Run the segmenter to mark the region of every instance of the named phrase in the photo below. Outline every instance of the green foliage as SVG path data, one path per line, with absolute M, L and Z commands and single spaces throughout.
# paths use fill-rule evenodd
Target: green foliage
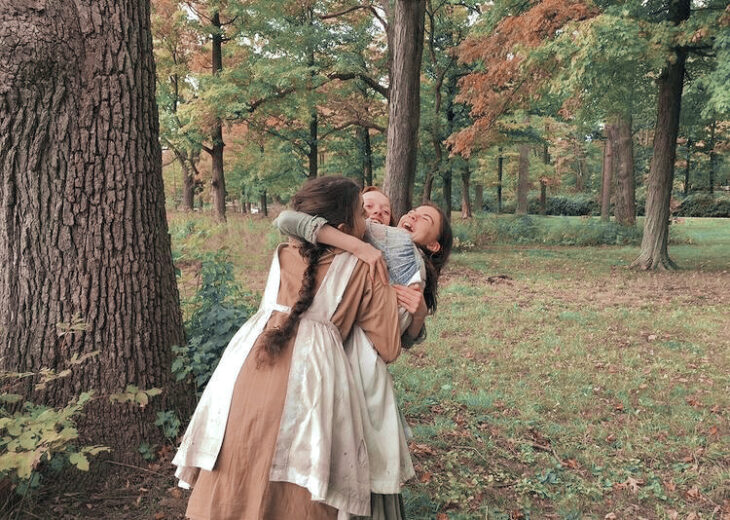
M 232 262 L 228 261 L 222 252 L 210 254 L 203 262 L 201 271 L 202 283 L 190 305 L 195 309 L 185 325 L 188 342 L 186 346 L 174 346 L 173 350 L 177 356 L 171 368 L 179 381 L 190 375 L 193 379 L 199 392 L 204 388 L 217 364 L 223 351 L 235 333 L 245 322 L 254 310 L 250 304 L 243 299 L 244 295 L 234 279 Z
M 714 196 L 708 193 L 696 193 L 688 196 L 682 200 L 680 208 L 677 210 L 676 215 L 684 217 L 721 217 L 725 218 L 730 217 L 730 196 L 719 194 Z
M 142 390 L 134 385 L 127 385 L 123 392 L 115 393 L 109 396 L 111 402 L 124 403 L 131 403 L 136 404 L 143 408 L 148 405 L 150 398 L 161 394 L 162 390 L 158 388 L 154 388 L 147 390 Z
M 89 457 L 110 450 L 103 446 L 85 446 L 79 448 L 77 444 L 78 434 L 74 420 L 92 398 L 93 392 L 85 392 L 64 407 L 56 409 L 26 401 L 19 410 L 12 412 L 0 405 L 0 479 L 9 478 L 16 484 L 16 491 L 22 494 L 40 485 L 40 472 L 45 466 L 57 470 L 69 464 L 82 471 L 89 471 Z M 20 395 L 4 393 L 0 395 L 0 402 L 10 404 L 17 402 L 21 399 Z
M 470 221 L 453 223 L 455 237 L 462 243 L 473 244 L 478 248 L 490 244 L 534 244 L 572 246 L 618 245 L 636 244 L 640 243 L 642 232 L 638 226 L 628 228 L 612 222 L 604 222 L 596 218 L 583 218 L 579 219 L 563 217 L 559 218 L 531 216 L 497 215 L 473 217 Z
M 175 411 L 171 410 L 157 412 L 155 423 L 155 425 L 161 428 L 166 439 L 175 442 L 180 430 L 181 422 Z

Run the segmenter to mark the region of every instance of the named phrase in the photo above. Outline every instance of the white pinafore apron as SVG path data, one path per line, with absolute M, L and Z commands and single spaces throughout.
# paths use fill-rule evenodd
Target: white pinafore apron
M 342 512 L 357 515 L 370 515 L 370 490 L 368 456 L 364 439 L 359 398 L 353 391 L 354 381 L 339 331 L 331 319 L 339 304 L 357 262 L 356 258 L 346 252 L 335 257 L 320 286 L 309 309 L 302 315 L 294 345 L 286 396 L 270 474 L 271 480 L 291 482 L 307 489 L 315 500 L 333 506 Z M 212 471 L 222 444 L 236 379 L 254 343 L 263 330 L 273 311 L 290 312 L 289 308 L 276 303 L 281 271 L 276 249 L 265 291 L 259 311 L 245 323 L 230 342 L 210 380 L 194 413 L 173 463 L 178 466 L 176 473 L 182 487 L 189 487 L 194 484 L 200 469 Z

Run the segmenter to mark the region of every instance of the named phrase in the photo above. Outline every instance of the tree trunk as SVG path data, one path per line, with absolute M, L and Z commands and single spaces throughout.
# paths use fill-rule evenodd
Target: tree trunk
M 609 221 L 610 217 L 610 207 L 613 173 L 615 166 L 615 160 L 616 128 L 613 123 L 606 123 L 605 128 L 606 138 L 604 146 L 603 155 L 601 194 L 601 220 L 605 221 Z
M 546 215 L 547 195 L 547 180 L 544 176 L 540 180 L 540 215 Z M 550 163 L 550 157 L 548 144 L 545 142 L 543 145 L 543 162 L 547 167 Z
M 260 206 L 261 212 L 264 216 L 268 216 L 267 195 L 266 189 L 261 193 L 260 198 Z
M 50 406 L 63 406 L 82 391 L 96 390 L 96 397 L 86 407 L 79 422 L 82 443 L 111 446 L 113 459 L 137 463 L 140 442 L 162 442 L 161 432 L 154 424 L 156 412 L 168 409 L 188 409 L 192 395 L 181 392 L 171 373 L 172 346 L 185 343 L 165 212 L 149 3 L 130 0 L 81 2 L 0 0 L 0 42 L 0 140 L 0 261 L 5 268 L 0 280 L 0 369 L 18 372 L 73 368 L 70 376 L 50 382 L 45 390 L 33 392 L 31 377 L 22 381 L 23 387 L 14 389 L 29 399 Z M 163 396 L 153 398 L 147 407 L 110 403 L 109 394 L 122 391 L 130 383 L 143 389 L 160 388 Z M 70 358 L 99 350 L 100 354 L 77 366 L 70 366 Z M 85 326 L 58 336 L 75 317 Z
M 226 205 L 225 207 L 226 195 L 223 156 L 224 148 L 224 144 L 222 132 L 222 121 L 217 117 L 215 123 L 211 136 L 212 146 L 210 150 L 210 154 L 212 159 L 212 177 L 211 182 L 213 207 L 216 220 L 226 222 Z M 223 37 L 222 26 L 218 12 L 214 12 L 211 22 L 215 29 L 212 35 L 212 70 L 214 75 L 219 75 L 222 70 L 222 49 Z
M 691 138 L 688 138 L 686 148 L 686 162 L 684 184 L 683 189 L 683 193 L 686 197 L 689 192 L 690 177 L 690 173 L 691 153 L 692 142 Z
M 503 162 L 502 147 L 499 147 L 498 150 L 497 175 L 497 213 L 502 213 L 502 194 L 503 172 Z
M 461 175 L 462 185 L 461 217 L 464 219 L 472 218 L 472 209 L 469 194 L 469 189 L 471 172 L 467 163 L 464 170 Z
M 309 140 L 308 165 L 309 167 L 308 178 L 313 179 L 317 178 L 318 172 L 318 116 L 316 110 L 311 113 L 309 127 L 309 135 L 308 142 Z
M 183 211 L 188 212 L 192 211 L 194 206 L 194 177 L 189 166 L 183 162 L 181 162 L 183 173 Z
M 576 162 L 576 184 L 575 186 L 576 192 L 583 192 L 585 189 L 585 179 L 586 175 L 585 168 L 585 159 L 584 152 L 581 147 L 576 140 L 575 146 Z
M 393 21 L 390 25 L 392 32 L 392 47 L 390 51 L 392 58 L 392 66 L 390 72 L 389 118 L 387 134 L 386 172 L 384 190 L 391 200 L 393 216 L 396 221 L 411 208 L 417 159 L 418 133 L 420 114 L 420 71 L 423 43 L 425 2 L 408 0 L 395 0 Z
M 373 184 L 372 148 L 368 129 L 358 125 L 357 130 L 359 140 L 362 146 L 362 150 L 363 186 L 372 186 Z
M 709 193 L 714 195 L 714 183 L 716 168 L 716 161 L 717 155 L 715 150 L 716 142 L 716 122 L 714 119 L 711 126 L 710 146 L 709 153 Z
M 478 213 L 483 212 L 483 185 L 480 183 L 475 183 L 474 187 L 475 191 L 474 208 L 472 209 Z
M 615 131 L 617 145 L 616 150 L 617 159 L 614 203 L 614 215 L 617 223 L 623 226 L 634 226 L 636 221 L 636 212 L 633 151 L 632 120 L 631 116 L 620 115 L 617 120 Z
M 646 216 L 640 254 L 631 266 L 645 269 L 672 269 L 677 267 L 668 256 L 668 244 L 670 204 L 679 121 L 687 49 L 682 47 L 675 48 L 676 60 L 667 64 L 657 81 L 659 88 L 657 114 L 647 193 Z M 670 4 L 670 19 L 675 25 L 690 17 L 690 0 L 672 0 Z
M 422 205 L 430 201 L 432 196 L 433 184 L 435 176 L 433 171 L 430 168 L 426 173 L 426 177 L 424 181 L 424 186 L 422 196 Z
M 523 144 L 519 146 L 518 186 L 517 193 L 517 200 L 516 215 L 524 215 L 528 213 L 529 170 L 529 154 L 530 150 L 529 145 Z

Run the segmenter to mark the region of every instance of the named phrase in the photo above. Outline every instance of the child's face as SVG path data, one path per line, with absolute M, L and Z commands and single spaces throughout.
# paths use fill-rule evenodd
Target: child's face
M 367 217 L 384 225 L 389 225 L 391 218 L 391 209 L 389 199 L 382 193 L 378 191 L 370 191 L 362 195 L 363 201 L 363 205 Z
M 410 233 L 414 243 L 425 247 L 433 252 L 437 252 L 441 248 L 439 243 L 441 224 L 441 215 L 437 209 L 431 206 L 425 205 L 413 209 L 401 218 L 397 227 L 404 229 Z

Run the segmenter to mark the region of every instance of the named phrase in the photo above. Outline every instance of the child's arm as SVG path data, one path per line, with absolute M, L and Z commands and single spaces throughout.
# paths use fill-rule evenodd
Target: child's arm
M 410 313 L 412 317 L 411 323 L 406 331 L 411 340 L 419 340 L 424 333 L 424 325 L 426 316 L 428 312 L 423 295 L 422 291 L 416 283 L 411 286 L 394 285 L 398 300 L 399 305 L 406 309 Z
M 383 283 L 388 284 L 387 268 L 381 251 L 369 244 L 357 238 L 327 224 L 325 219 L 299 212 L 284 209 L 274 222 L 281 232 L 301 239 L 313 244 L 324 244 L 339 248 L 349 252 L 370 266 L 370 277 L 378 276 Z

